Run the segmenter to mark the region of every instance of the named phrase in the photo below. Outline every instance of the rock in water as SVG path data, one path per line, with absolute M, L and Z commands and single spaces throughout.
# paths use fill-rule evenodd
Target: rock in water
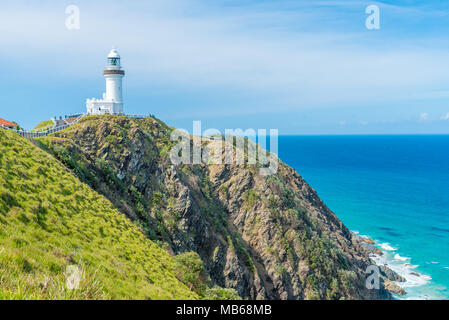
M 384 285 L 387 290 L 393 293 L 395 293 L 399 295 L 404 295 L 406 294 L 405 290 L 395 283 L 391 281 L 385 281 Z
M 380 266 L 381 275 L 385 277 L 387 279 L 391 281 L 398 282 L 405 282 L 406 280 L 404 277 L 399 275 L 399 274 L 385 266 Z

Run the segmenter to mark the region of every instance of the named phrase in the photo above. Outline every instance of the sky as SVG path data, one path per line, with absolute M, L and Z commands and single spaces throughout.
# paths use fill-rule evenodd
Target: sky
M 42 1 L 3 0 L 0 6 L 0 117 L 30 128 L 49 117 L 85 112 L 85 98 L 101 98 L 105 85 L 102 74 L 109 50 L 114 46 L 118 49 L 126 75 L 123 86 L 125 113 L 141 115 L 153 114 L 170 125 L 192 131 L 192 121 L 201 119 L 203 128 L 279 129 L 279 134 L 416 134 L 449 133 L 449 1 L 408 1 L 270 0 L 231 0 L 69 1 Z M 66 28 L 66 7 L 75 4 L 80 11 L 80 29 Z M 376 5 L 379 9 L 380 30 L 371 30 L 366 27 L 366 7 Z

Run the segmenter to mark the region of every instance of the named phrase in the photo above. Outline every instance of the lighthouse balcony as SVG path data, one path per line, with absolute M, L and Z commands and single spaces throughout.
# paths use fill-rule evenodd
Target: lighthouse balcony
M 104 70 L 104 75 L 120 75 L 124 76 L 125 75 L 125 71 L 123 70 Z

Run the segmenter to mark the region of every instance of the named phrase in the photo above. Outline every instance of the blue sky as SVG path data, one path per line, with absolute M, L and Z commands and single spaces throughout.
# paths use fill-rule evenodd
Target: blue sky
M 204 128 L 278 128 L 280 134 L 371 134 L 394 133 L 449 133 L 449 1 L 312 1 L 294 0 L 236 1 L 230 0 L 76 1 L 9 1 L 2 1 L 0 9 L 0 55 L 2 70 L 0 77 L 0 117 L 18 122 L 28 129 L 51 116 L 85 112 L 85 98 L 100 97 L 104 89 L 103 71 L 107 53 L 113 45 L 118 47 L 126 73 L 124 84 L 125 112 L 132 114 L 153 114 L 171 125 L 191 130 L 193 120 L 202 120 Z M 365 8 L 372 3 L 380 7 L 380 30 L 368 30 L 365 26 Z M 65 25 L 65 7 L 72 3 L 80 8 L 80 30 L 68 30 Z

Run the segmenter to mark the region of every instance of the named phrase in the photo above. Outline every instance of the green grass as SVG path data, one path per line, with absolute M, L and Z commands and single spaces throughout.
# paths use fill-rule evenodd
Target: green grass
M 0 299 L 195 299 L 199 296 L 176 278 L 175 260 L 167 253 L 145 237 L 139 229 L 122 214 L 106 199 L 81 182 L 58 161 L 42 150 L 12 131 L 0 130 Z M 67 286 L 66 279 L 73 269 L 78 270 L 81 278 L 79 289 L 71 289 Z
M 52 120 L 41 121 L 38 125 L 36 125 L 34 129 L 40 131 L 39 129 L 45 129 L 50 126 L 53 126 L 54 124 Z

